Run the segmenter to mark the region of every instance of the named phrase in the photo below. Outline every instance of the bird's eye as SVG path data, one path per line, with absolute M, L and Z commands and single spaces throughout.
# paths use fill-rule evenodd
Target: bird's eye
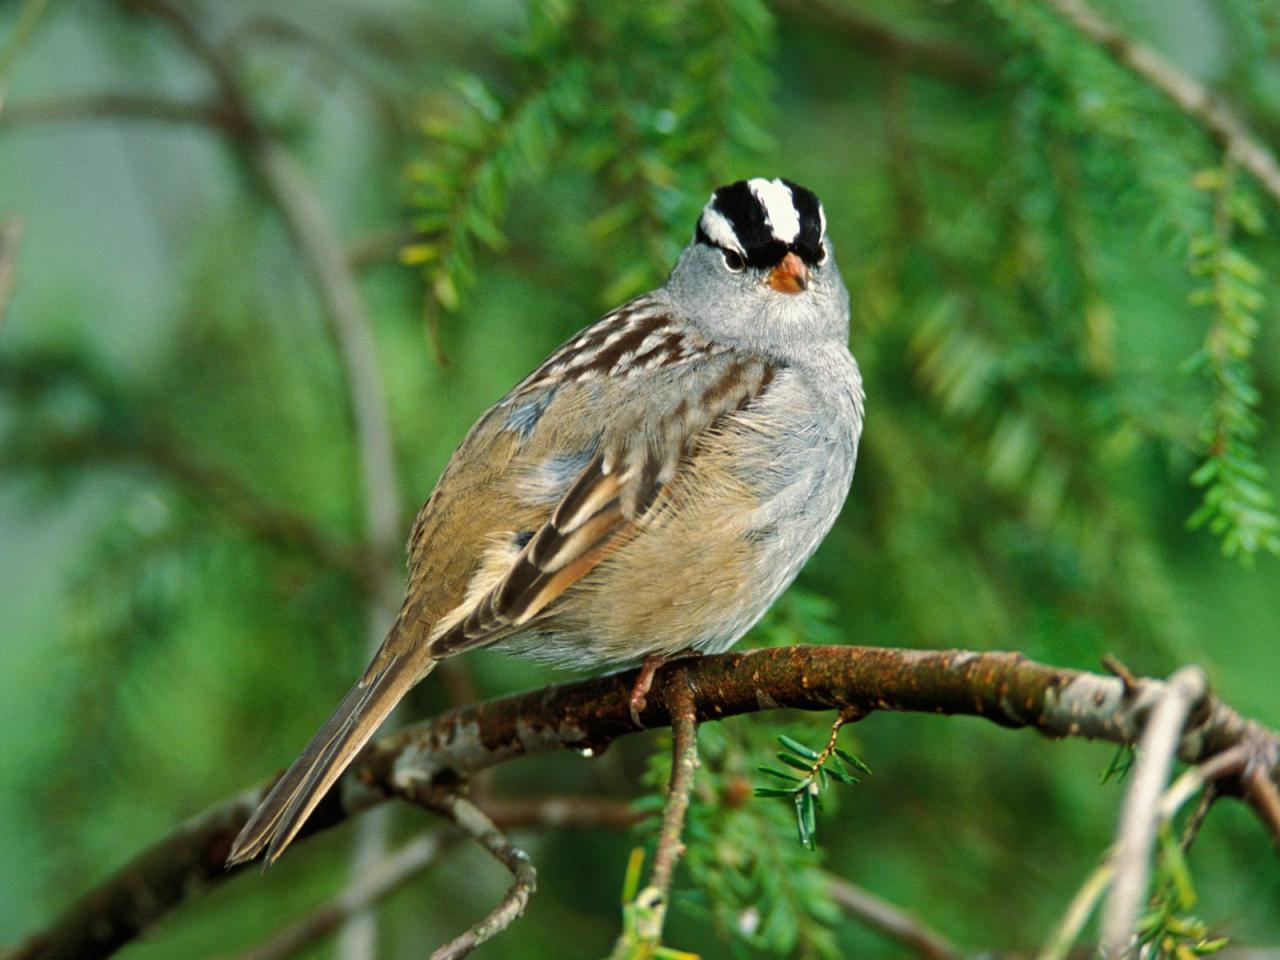
M 741 255 L 731 250 L 727 250 L 723 252 L 723 257 L 725 266 L 730 272 L 737 273 L 742 271 L 745 267 L 745 263 Z

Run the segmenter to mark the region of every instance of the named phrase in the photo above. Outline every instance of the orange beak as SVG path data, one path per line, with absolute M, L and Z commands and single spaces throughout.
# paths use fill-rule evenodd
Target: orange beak
M 788 252 L 777 266 L 770 271 L 768 278 L 769 285 L 776 291 L 790 294 L 794 294 L 806 290 L 809 285 L 809 271 L 801 259 L 793 252 Z

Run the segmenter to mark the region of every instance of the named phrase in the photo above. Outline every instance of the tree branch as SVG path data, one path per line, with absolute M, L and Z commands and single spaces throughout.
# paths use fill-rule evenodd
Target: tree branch
M 1278 850 L 1280 850 L 1280 792 L 1277 788 L 1275 774 L 1263 765 L 1254 762 L 1243 778 L 1246 798 L 1255 811 L 1266 825 Z
M 1186 823 L 1181 847 L 1187 849 L 1224 780 L 1244 777 L 1250 763 L 1273 755 L 1274 748 L 1251 736 L 1187 769 L 1174 783 L 1151 799 L 1151 790 L 1162 790 L 1161 766 L 1166 777 L 1172 752 L 1192 705 L 1208 692 L 1203 673 L 1196 668 L 1185 668 L 1176 673 L 1143 733 L 1140 767 L 1127 794 L 1118 838 L 1085 880 L 1035 960 L 1061 960 L 1068 956 L 1101 898 L 1112 888 L 1103 927 L 1103 956 L 1122 958 L 1130 946 L 1133 927 L 1146 892 L 1153 835 L 1162 827 L 1171 825 L 1181 808 L 1199 792 L 1201 800 Z M 1108 667 L 1130 686 L 1136 681 L 1120 664 L 1108 663 Z M 1109 923 L 1120 929 L 1114 945 L 1106 940 Z
M 1036 960 L 1065 960 L 1101 898 L 1105 895 L 1115 871 L 1109 857 L 1092 870 L 1073 898 L 1062 918 L 1055 925 L 1042 948 L 1036 955 Z
M 1204 673 L 1195 667 L 1184 667 L 1171 677 L 1163 694 L 1154 707 L 1139 743 L 1139 757 L 1125 799 L 1112 859 L 1113 875 L 1110 893 L 1103 912 L 1101 938 L 1105 956 L 1122 958 L 1129 950 L 1147 891 L 1151 853 L 1160 821 L 1161 801 L 1187 717 L 1208 689 Z
M 267 940 L 239 956 L 236 960 L 278 960 L 296 953 L 327 935 L 377 902 L 387 897 L 422 873 L 446 846 L 445 840 L 433 832 L 419 836 L 382 860 L 378 864 L 323 906 L 302 920 L 273 935 Z
M 676 863 L 683 850 L 682 838 L 698 763 L 696 710 L 693 691 L 685 673 L 679 671 L 665 686 L 666 707 L 672 730 L 672 767 L 648 885 L 631 897 L 631 889 L 623 894 L 631 902 L 624 906 L 624 925 L 610 957 L 647 957 L 657 952 L 660 946 Z
M 76 436 L 43 438 L 35 457 L 28 458 L 21 449 L 14 455 L 0 457 L 0 464 L 11 467 L 28 464 L 78 467 L 96 464 L 142 468 L 173 484 L 251 534 L 278 546 L 300 551 L 327 568 L 346 574 L 365 595 L 379 595 L 395 578 L 390 562 L 361 544 L 348 542 L 317 525 L 305 514 L 261 497 L 238 475 L 219 466 L 195 460 L 159 425 L 148 424 L 143 428 L 122 433 L 87 433 Z M 0 364 L 0 375 L 12 371 L 21 376 L 23 371 Z
M 503 931 L 522 914 L 536 888 L 536 872 L 527 853 L 518 847 L 472 802 L 453 789 L 433 787 L 426 780 L 412 785 L 404 792 L 408 799 L 445 816 L 478 843 L 511 873 L 514 881 L 495 909 L 459 936 L 432 953 L 431 960 L 456 960 L 469 954 L 477 947 Z
M 845 912 L 881 934 L 912 949 L 923 960 L 961 960 L 963 954 L 954 944 L 910 914 L 891 903 L 839 877 L 831 876 L 828 887 L 832 898 Z
M 1280 165 L 1275 156 L 1232 109 L 1195 78 L 1185 73 L 1154 50 L 1130 37 L 1101 16 L 1084 0 L 1044 0 L 1080 32 L 1100 46 L 1118 62 L 1166 96 L 1187 116 L 1208 130 L 1244 168 L 1253 175 L 1276 202 L 1280 205 Z
M 697 717 L 703 722 L 772 709 L 903 711 L 983 717 L 1004 727 L 1033 729 L 1051 737 L 1080 737 L 1134 745 L 1169 685 L 1159 680 L 1118 678 L 1038 664 L 1015 653 L 905 650 L 844 646 L 769 648 L 676 662 L 657 671 L 654 688 L 664 695 L 650 697 L 640 719 L 645 729 L 669 723 L 665 691 L 677 671 L 687 671 Z M 303 837 L 324 829 L 430 778 L 446 785 L 516 757 L 562 750 L 601 752 L 615 738 L 637 731 L 628 706 L 635 674 L 632 670 L 456 709 L 376 741 L 363 752 L 337 787 L 330 791 L 304 829 Z M 107 956 L 192 895 L 236 872 L 221 868 L 232 840 L 271 783 L 265 783 L 187 823 L 104 882 L 15 952 L 14 958 Z M 1177 743 L 1177 757 L 1197 764 L 1240 744 L 1249 750 L 1255 777 L 1274 785 L 1280 773 L 1280 735 L 1244 717 L 1210 694 L 1194 708 Z M 1221 782 L 1227 792 L 1244 792 L 1228 777 Z
M 393 894 L 425 871 L 452 842 L 452 835 L 422 834 L 387 856 L 366 874 L 312 913 L 238 956 L 236 960 L 276 960 L 294 954 L 327 936 L 350 918 Z M 545 829 L 565 827 L 625 829 L 635 824 L 639 817 L 625 800 L 610 797 L 565 795 L 537 797 L 496 797 L 479 804 L 485 815 L 503 829 L 532 827 Z
M 665 904 L 667 900 L 677 860 L 681 852 L 681 839 L 698 761 L 695 710 L 693 691 L 681 675 L 667 685 L 668 709 L 673 734 L 672 751 L 673 761 L 668 793 L 651 872 L 651 885 L 659 891 Z
M 150 14 L 168 26 L 193 57 L 205 66 L 216 88 L 220 110 L 230 118 L 227 128 L 290 234 L 321 301 L 343 368 L 356 431 L 366 524 L 366 536 L 370 546 L 390 556 L 399 552 L 399 494 L 389 422 L 370 323 L 348 258 L 325 209 L 292 156 L 272 139 L 241 83 L 234 65 L 205 37 L 186 10 L 166 0 L 121 0 L 123 7 Z

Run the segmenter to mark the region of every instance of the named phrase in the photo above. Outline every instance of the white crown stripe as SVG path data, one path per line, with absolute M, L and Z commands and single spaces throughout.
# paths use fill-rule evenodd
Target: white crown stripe
M 764 210 L 766 222 L 775 237 L 780 241 L 787 244 L 793 243 L 799 235 L 801 227 L 800 218 L 790 188 L 779 179 L 767 180 L 763 178 L 755 178 L 748 181 L 748 185 Z
M 735 251 L 745 257 L 745 252 L 729 220 L 710 204 L 704 209 L 701 220 L 702 229 L 713 243 L 723 248 Z

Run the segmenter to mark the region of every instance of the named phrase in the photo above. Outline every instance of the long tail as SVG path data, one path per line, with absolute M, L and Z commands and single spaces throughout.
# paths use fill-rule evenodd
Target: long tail
M 274 862 L 294 838 L 316 806 L 407 691 L 428 674 L 437 662 L 411 648 L 397 656 L 379 657 L 366 675 L 353 687 L 299 757 L 274 786 L 236 838 L 226 862 L 230 866 L 251 860 L 265 849 L 267 865 Z

